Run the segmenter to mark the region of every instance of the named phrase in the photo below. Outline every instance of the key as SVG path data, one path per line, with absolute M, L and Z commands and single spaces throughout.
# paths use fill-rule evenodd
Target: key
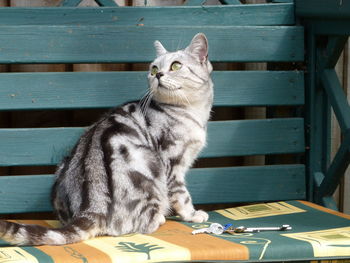
M 221 224 L 215 223 L 213 223 L 207 228 L 198 229 L 193 231 L 192 232 L 193 235 L 198 234 L 204 233 L 220 235 L 221 234 L 224 232 L 224 228 Z
M 233 231 L 233 232 L 238 233 L 251 233 L 265 231 L 281 231 L 292 230 L 292 227 L 289 225 L 283 225 L 280 227 L 246 227 L 242 226 L 234 228 Z

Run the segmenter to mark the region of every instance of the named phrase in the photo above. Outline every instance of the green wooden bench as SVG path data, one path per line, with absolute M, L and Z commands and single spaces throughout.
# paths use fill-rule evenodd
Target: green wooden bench
M 237 166 L 193 168 L 186 178 L 195 204 L 212 204 L 306 200 L 335 209 L 332 196 L 350 160 L 350 109 L 335 72 L 334 67 L 350 32 L 350 3 L 346 1 L 276 1 L 272 3 L 256 5 L 243 5 L 236 1 L 225 0 L 223 6 L 203 6 L 201 1 L 187 1 L 185 6 L 169 7 L 116 7 L 112 0 L 95 1 L 105 7 L 91 8 L 75 8 L 80 1 L 65 0 L 58 8 L 0 8 L 0 64 L 57 63 L 126 63 L 151 62 L 155 56 L 153 42 L 158 38 L 169 51 L 185 47 L 197 32 L 205 33 L 209 41 L 209 58 L 216 66 L 218 62 L 268 62 L 268 68 L 283 62 L 282 66 L 291 70 L 241 71 L 214 71 L 212 75 L 215 86 L 214 108 L 259 106 L 268 108 L 267 119 L 211 121 L 208 127 L 208 146 L 199 157 L 212 159 L 226 157 L 268 155 L 271 164 L 260 166 Z M 0 73 L 0 111 L 58 110 L 110 108 L 130 100 L 139 99 L 146 90 L 146 71 L 122 71 L 118 72 L 72 72 Z M 83 131 L 83 127 L 52 127 L 48 128 L 0 128 L 0 166 L 6 167 L 27 166 L 54 166 L 68 153 Z M 53 174 L 43 175 L 0 176 L 0 213 L 7 214 L 51 211 L 50 198 L 50 189 L 53 182 Z M 330 160 L 330 108 L 333 108 L 343 133 L 343 141 L 334 159 Z M 11 248 L 0 246 L 0 263 L 27 251 L 44 262 L 54 262 L 36 248 Z M 301 260 L 297 254 L 293 257 L 282 253 L 269 258 L 248 258 L 252 260 Z M 72 245 L 64 250 L 77 262 L 88 262 Z M 275 117 L 274 111 L 280 106 L 288 106 L 288 116 Z M 304 202 L 277 203 L 306 210 Z M 288 164 L 280 161 L 279 155 L 290 155 Z M 350 247 L 349 239 L 345 240 L 339 247 Z M 335 258 L 350 258 L 346 253 Z M 319 224 L 315 213 L 314 224 Z

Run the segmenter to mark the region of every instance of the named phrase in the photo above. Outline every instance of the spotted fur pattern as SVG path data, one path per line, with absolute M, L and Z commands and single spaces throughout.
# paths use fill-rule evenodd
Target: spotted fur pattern
M 23 225 L 0 220 L 0 237 L 10 243 L 24 245 L 59 245 L 77 242 L 101 235 L 116 236 L 135 232 L 152 233 L 165 222 L 165 218 L 172 209 L 185 221 L 202 222 L 208 220 L 208 215 L 203 211 L 194 209 L 191 198 L 185 184 L 185 174 L 206 142 L 206 130 L 213 99 L 213 86 L 210 76 L 212 69 L 211 64 L 207 59 L 208 45 L 206 37 L 202 34 L 197 34 L 186 49 L 173 52 L 168 52 L 159 41 L 155 42 L 157 57 L 150 66 L 149 81 L 149 91 L 146 97 L 140 101 L 130 102 L 114 109 L 86 130 L 69 157 L 65 158 L 56 171 L 57 178 L 52 191 L 52 204 L 63 226 L 56 230 L 34 225 Z M 177 62 L 177 67 L 172 66 Z

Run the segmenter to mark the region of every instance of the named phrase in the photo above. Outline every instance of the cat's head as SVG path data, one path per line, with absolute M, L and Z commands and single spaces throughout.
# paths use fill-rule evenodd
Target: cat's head
M 149 74 L 148 73 L 149 86 L 153 99 L 159 102 L 180 105 L 191 105 L 208 100 L 212 100 L 212 82 L 209 75 L 212 71 L 212 66 L 208 59 L 208 42 L 206 36 L 202 33 L 198 33 L 192 40 L 189 46 L 184 49 L 173 52 L 167 51 L 159 41 L 154 41 L 157 57 L 150 65 Z

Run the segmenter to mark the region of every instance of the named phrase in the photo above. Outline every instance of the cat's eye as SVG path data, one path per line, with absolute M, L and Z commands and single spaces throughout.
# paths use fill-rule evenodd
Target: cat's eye
M 157 66 L 153 66 L 151 69 L 151 75 L 156 75 L 158 73 L 158 69 Z
M 171 65 L 171 69 L 172 71 L 176 71 L 180 69 L 181 69 L 182 65 L 180 62 L 175 61 L 175 63 L 174 61 Z

